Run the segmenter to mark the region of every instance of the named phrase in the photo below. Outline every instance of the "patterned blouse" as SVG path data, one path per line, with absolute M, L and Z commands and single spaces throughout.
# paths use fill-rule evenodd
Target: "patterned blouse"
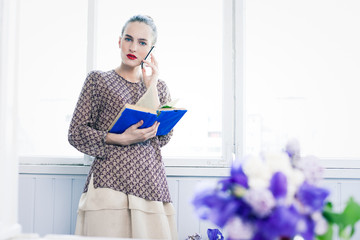
M 68 137 L 70 144 L 83 153 L 96 157 L 92 165 L 85 185 L 84 192 L 87 192 L 89 182 L 92 174 L 95 188 L 109 188 L 118 191 L 137 196 L 147 200 L 154 201 L 171 202 L 165 171 L 160 148 L 169 142 L 172 134 L 172 130 L 168 135 L 155 137 L 144 142 L 134 144 L 126 146 L 111 145 L 104 143 L 108 129 L 117 115 L 126 103 L 135 104 L 146 91 L 146 87 L 143 82 L 133 83 L 126 80 L 113 70 L 106 72 L 94 71 L 89 73 L 84 84 L 71 121 L 69 131 Z M 159 80 L 157 86 L 160 103 L 163 104 L 170 101 L 170 96 L 167 86 L 163 81 Z

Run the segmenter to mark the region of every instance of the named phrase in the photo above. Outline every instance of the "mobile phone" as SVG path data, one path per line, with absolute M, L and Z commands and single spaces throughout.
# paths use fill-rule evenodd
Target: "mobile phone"
M 148 53 L 144 59 L 145 61 L 147 58 L 150 54 L 155 46 L 152 46 Z M 143 70 L 143 62 L 141 62 L 141 67 Z

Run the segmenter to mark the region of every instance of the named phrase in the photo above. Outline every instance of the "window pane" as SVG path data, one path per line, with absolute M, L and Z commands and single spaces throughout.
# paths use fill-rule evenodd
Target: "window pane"
M 68 144 L 67 133 L 72 113 L 86 75 L 86 58 L 87 10 L 87 1 L 56 0 L 22 0 L 20 4 L 19 43 L 19 61 L 18 76 L 19 82 L 18 86 L 19 124 L 18 135 L 19 143 L 19 154 L 29 156 L 83 156 Z
M 112 69 L 120 65 L 120 51 L 118 47 L 118 40 L 124 23 L 132 16 L 140 13 L 150 15 L 154 20 L 158 28 L 158 41 L 154 53 L 158 59 L 161 79 L 165 80 L 170 90 L 173 99 L 180 98 L 178 106 L 187 108 L 188 112 L 175 128 L 173 137 L 169 144 L 162 149 L 165 157 L 221 157 L 222 78 L 222 1 L 214 0 L 205 0 L 193 1 L 189 0 L 177 1 L 167 1 L 157 0 L 153 1 L 143 0 L 129 1 L 103 0 L 98 2 L 97 49 L 96 68 L 104 71 Z
M 247 1 L 246 8 L 246 66 L 246 151 L 250 152 L 282 147 L 288 138 L 296 137 L 300 142 L 304 154 L 314 154 L 319 157 L 332 159 L 360 159 L 359 137 L 360 133 L 360 113 L 359 109 L 360 95 L 358 95 L 360 74 L 359 70 L 360 62 L 360 33 L 356 30 L 360 21 L 360 2 L 355 0 L 337 1 L 283 1 L 279 0 L 271 1 Z

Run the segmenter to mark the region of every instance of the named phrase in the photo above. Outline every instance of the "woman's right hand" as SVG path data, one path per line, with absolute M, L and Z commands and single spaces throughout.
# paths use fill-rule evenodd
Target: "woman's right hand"
M 151 74 L 149 75 L 146 74 L 146 68 L 142 68 L 142 75 L 144 83 L 147 89 L 149 89 L 152 84 L 156 84 L 158 80 L 159 72 L 158 63 L 155 58 L 153 54 L 151 54 L 151 61 L 146 60 L 142 60 L 146 67 L 149 67 L 151 68 Z
M 106 137 L 106 143 L 109 144 L 118 145 L 122 145 L 124 146 L 136 143 L 143 142 L 156 136 L 157 130 L 160 123 L 159 122 L 155 122 L 152 126 L 147 128 L 140 129 L 138 128 L 142 126 L 143 122 L 142 120 L 137 123 L 129 127 L 124 133 L 120 134 L 108 133 Z

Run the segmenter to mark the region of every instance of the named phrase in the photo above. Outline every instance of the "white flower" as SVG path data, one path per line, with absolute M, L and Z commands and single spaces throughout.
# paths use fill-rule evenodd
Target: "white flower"
M 322 212 L 316 212 L 312 214 L 312 219 L 314 220 L 315 224 L 315 232 L 317 235 L 321 235 L 325 234 L 328 228 L 328 224 L 326 220 L 321 213 Z
M 272 174 L 276 172 L 281 172 L 287 175 L 291 173 L 293 169 L 289 158 L 287 154 L 283 153 L 277 154 L 269 153 L 265 153 L 267 154 L 263 154 L 263 156 L 266 162 L 269 167 Z
M 322 180 L 324 168 L 320 166 L 319 161 L 319 159 L 313 156 L 308 156 L 303 158 L 302 158 L 297 162 L 296 167 L 302 171 L 305 176 L 306 181 L 310 184 L 317 184 Z
M 225 227 L 226 231 L 228 235 L 228 238 L 236 240 L 245 239 L 251 239 L 253 234 L 253 227 L 249 224 L 244 223 L 239 217 L 232 217 L 227 223 Z
M 307 229 L 307 225 L 305 221 L 305 220 L 302 219 L 298 221 L 296 228 L 297 232 L 305 232 Z
M 244 172 L 248 178 L 248 184 L 250 188 L 267 188 L 269 185 L 269 179 L 270 181 L 272 175 L 270 170 L 267 165 L 263 160 L 258 157 L 250 156 L 252 157 L 247 158 L 246 162 L 244 163 L 243 168 Z
M 304 175 L 300 170 L 296 169 L 292 169 L 291 173 L 287 175 L 286 174 L 288 187 L 287 198 L 287 202 L 290 203 L 293 201 L 295 194 L 296 193 L 298 189 L 304 181 L 305 179 Z
M 270 214 L 272 209 L 276 204 L 276 202 L 271 192 L 267 189 L 251 189 L 245 193 L 244 199 L 252 208 L 256 215 L 260 217 L 264 217 Z

